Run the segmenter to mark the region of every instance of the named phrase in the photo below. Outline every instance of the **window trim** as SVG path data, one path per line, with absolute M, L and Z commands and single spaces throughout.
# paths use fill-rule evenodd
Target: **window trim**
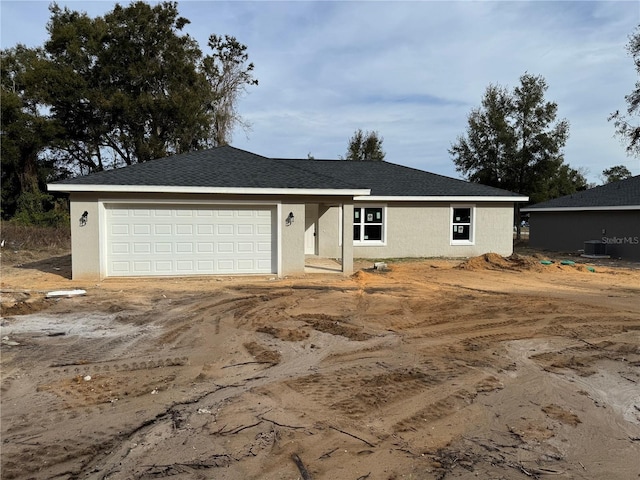
M 450 245 L 475 245 L 475 234 L 476 204 L 450 204 L 450 214 L 449 231 Z M 453 228 L 455 224 L 464 225 L 469 225 L 470 231 L 468 240 L 457 240 L 453 238 Z M 470 208 L 470 223 L 454 222 L 454 210 L 458 208 Z
M 354 204 L 353 211 L 360 210 L 361 212 L 361 220 L 360 224 L 362 228 L 361 231 L 361 238 L 364 231 L 364 210 L 368 208 L 382 208 L 382 220 L 381 224 L 382 230 L 382 240 L 353 240 L 353 246 L 386 246 L 387 242 L 387 225 L 388 221 L 387 214 L 387 205 L 381 204 Z M 356 225 L 355 221 L 352 220 L 352 225 Z

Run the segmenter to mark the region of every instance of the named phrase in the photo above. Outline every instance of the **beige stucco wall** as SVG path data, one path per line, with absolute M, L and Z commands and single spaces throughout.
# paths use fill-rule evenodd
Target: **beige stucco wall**
M 444 203 L 416 204 L 408 204 L 390 203 L 386 204 L 386 245 L 353 245 L 354 257 L 377 259 L 411 257 L 452 257 L 457 258 L 474 256 L 489 252 L 509 256 L 513 251 L 513 205 L 509 203 L 475 203 L 474 245 L 451 245 L 450 239 L 451 221 L 451 204 Z
M 103 216 L 103 205 L 111 202 L 152 203 L 160 201 L 157 194 L 112 194 L 72 193 L 70 197 L 71 203 L 72 274 L 74 279 L 99 280 L 104 276 L 104 269 L 101 270 L 101 244 L 106 240 L 106 220 Z M 178 203 L 209 204 L 239 202 L 246 204 L 273 205 L 276 211 L 274 222 L 275 240 L 279 257 L 277 273 L 281 276 L 304 273 L 305 260 L 304 247 L 305 203 L 310 202 L 319 203 L 318 198 L 294 197 L 285 203 L 281 203 L 282 198 L 275 196 L 257 196 L 253 198 L 245 196 L 226 196 L 168 194 L 161 197 L 161 203 L 180 202 Z M 326 238 L 331 238 L 334 246 L 331 257 L 342 258 L 342 247 L 338 247 L 338 210 L 324 206 L 320 224 L 326 226 L 324 233 L 318 233 Z M 88 211 L 88 220 L 86 226 L 80 227 L 79 219 L 84 211 Z M 285 220 L 289 213 L 293 212 L 295 220 L 290 226 L 286 226 Z M 334 205 L 342 199 L 322 199 Z M 352 239 L 352 229 L 345 233 Z M 347 218 L 352 218 L 352 209 Z M 349 244 L 346 251 L 351 252 Z M 323 216 L 330 211 L 329 216 Z
M 346 239 L 353 239 L 353 203 L 343 198 L 292 197 L 282 204 L 281 197 L 256 196 L 254 201 L 247 202 L 247 197 L 198 195 L 163 195 L 162 202 L 223 203 L 239 201 L 250 204 L 272 205 L 277 209 L 274 224 L 278 255 L 277 273 L 282 276 L 304 273 L 305 260 L 305 203 L 318 203 L 318 252 L 319 256 L 343 259 L 343 271 L 348 274 L 352 272 L 353 258 L 379 259 L 405 257 L 468 257 L 490 252 L 506 255 L 512 254 L 513 208 L 512 203 L 475 203 L 474 245 L 450 245 L 450 203 L 413 204 L 387 203 L 385 221 L 386 245 L 363 246 L 341 241 L 341 229 Z M 74 279 L 97 280 L 101 278 L 101 245 L 105 238 L 106 223 L 100 206 L 110 201 L 157 202 L 157 195 L 93 194 L 73 193 L 71 198 L 72 275 Z M 79 219 L 84 211 L 89 212 L 86 226 L 80 227 Z M 287 227 L 285 221 L 290 211 L 294 214 L 295 221 Z M 344 214 L 340 215 L 340 208 L 344 208 Z
M 281 234 L 281 249 L 280 253 L 281 263 L 280 275 L 291 275 L 304 273 L 305 263 L 304 243 L 305 233 L 305 203 L 283 203 L 281 206 L 280 224 L 279 226 Z M 287 226 L 285 221 L 290 212 L 294 214 L 294 222 Z
M 354 256 L 353 249 L 353 243 L 350 241 L 343 241 L 341 248 L 341 256 L 342 260 L 343 274 L 347 275 L 353 273 L 353 260 Z M 343 235 L 345 239 L 353 239 L 353 211 L 354 205 L 351 203 L 346 203 L 342 205 L 343 211 L 343 217 L 342 228 L 344 235 Z
M 70 198 L 71 237 L 72 255 L 72 278 L 75 280 L 100 280 L 100 218 L 98 204 L 95 198 L 90 195 L 84 194 L 72 194 Z M 87 221 L 85 226 L 80 226 L 79 220 L 85 210 L 88 212 Z
M 478 218 L 476 224 L 476 248 L 471 250 L 471 254 L 466 256 L 472 256 L 490 252 L 496 253 L 505 256 L 513 255 L 514 215 L 513 203 L 496 203 L 484 205 L 477 204 L 476 214 Z

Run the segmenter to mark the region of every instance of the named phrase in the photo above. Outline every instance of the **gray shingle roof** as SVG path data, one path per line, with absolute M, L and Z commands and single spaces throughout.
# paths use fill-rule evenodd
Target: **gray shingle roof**
M 532 205 L 526 208 L 526 211 L 533 211 L 547 209 L 584 209 L 610 207 L 636 207 L 640 209 L 640 175 L 626 179 L 596 187 L 569 195 Z
M 338 188 L 353 189 L 354 185 L 329 176 L 311 176 L 299 170 L 287 168 L 278 161 L 228 146 L 224 146 L 207 150 L 182 154 L 88 175 L 58 182 L 63 185 L 162 186 L 241 188 Z
M 216 188 L 317 189 L 371 189 L 372 196 L 471 196 L 516 197 L 520 195 L 508 191 L 455 179 L 387 162 L 358 162 L 339 160 L 277 159 L 264 157 L 229 146 L 224 146 L 207 150 L 182 154 L 57 182 L 53 185 L 151 186 L 210 187 Z
M 284 164 L 315 174 L 329 173 L 336 178 L 347 179 L 361 188 L 371 188 L 371 196 L 520 196 L 509 191 L 456 179 L 384 161 L 365 162 L 338 160 L 302 160 L 280 159 Z

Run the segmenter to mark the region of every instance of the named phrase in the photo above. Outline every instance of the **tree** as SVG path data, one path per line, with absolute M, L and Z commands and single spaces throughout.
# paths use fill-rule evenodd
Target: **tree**
M 44 58 L 44 52 L 40 49 L 28 49 L 21 45 L 0 52 L 0 103 L 2 123 L 0 138 L 2 173 L 2 217 L 6 219 L 18 214 L 22 219 L 36 219 L 52 206 L 53 198 L 43 192 L 52 163 L 46 161 L 46 151 L 55 143 L 61 132 L 57 124 L 43 112 L 43 103 L 35 86 L 41 78 L 48 74 L 48 65 Z
M 586 188 L 586 181 L 583 174 L 565 165 L 562 150 L 569 135 L 569 123 L 565 120 L 556 121 L 557 104 L 545 100 L 544 95 L 548 87 L 544 78 L 525 73 L 520 79 L 520 85 L 510 91 L 501 86 L 491 85 L 487 88 L 480 107 L 473 109 L 469 115 L 466 135 L 459 136 L 449 150 L 458 171 L 468 180 L 528 195 L 531 201 L 535 203 Z
M 384 161 L 385 153 L 382 149 L 383 138 L 379 136 L 378 132 L 372 131 L 363 132 L 362 129 L 358 129 L 350 139 L 345 160 L 360 161 Z
M 537 203 L 548 199 L 586 189 L 587 183 L 582 173 L 565 165 L 562 150 L 569 135 L 569 123 L 565 120 L 556 121 L 557 104 L 545 100 L 544 95 L 548 87 L 543 77 L 526 73 L 520 77 L 520 84 L 511 91 L 501 86 L 491 85 L 487 88 L 480 107 L 473 109 L 469 115 L 466 135 L 459 136 L 449 150 L 458 171 L 468 180 L 528 195 L 531 202 Z M 516 207 L 516 224 L 519 225 L 519 207 Z
M 214 53 L 206 57 L 203 62 L 203 69 L 213 93 L 210 105 L 213 111 L 214 118 L 210 137 L 214 145 L 224 145 L 230 143 L 232 131 L 237 124 L 245 129 L 249 127 L 238 113 L 236 108 L 239 97 L 246 89 L 246 85 L 258 85 L 258 80 L 253 78 L 251 73 L 254 68 L 253 63 L 246 64 L 248 57 L 246 51 L 247 47 L 239 43 L 234 36 L 225 35 L 224 41 L 219 35 L 211 35 L 208 44 Z
M 458 136 L 457 143 L 452 146 L 449 152 L 454 158 L 457 170 L 463 172 L 469 181 L 505 188 L 515 188 L 516 178 L 509 178 L 510 164 L 514 161 L 517 141 L 515 131 L 509 123 L 513 108 L 513 103 L 509 93 L 503 86 L 489 85 L 481 102 L 481 107 L 473 109 L 468 117 L 467 136 Z
M 640 157 L 640 126 L 637 122 L 637 116 L 640 117 L 640 81 L 637 81 L 634 89 L 630 94 L 625 96 L 627 104 L 627 116 L 618 110 L 609 116 L 609 121 L 613 121 L 616 130 L 616 134 L 627 143 L 626 149 L 628 154 L 633 156 Z M 636 32 L 629 37 L 629 42 L 627 46 L 627 50 L 632 57 L 638 74 L 640 77 L 640 25 L 636 28 Z M 634 125 L 633 117 L 636 117 L 636 121 Z
M 232 37 L 211 35 L 208 42 L 209 52 L 204 55 L 196 41 L 182 31 L 190 21 L 179 16 L 175 1 L 152 4 L 137 0 L 124 8 L 117 3 L 111 12 L 96 18 L 52 4 L 50 21 L 47 26 L 49 38 L 41 48 L 29 49 L 21 45 L 1 51 L 2 169 L 2 216 L 7 218 L 22 210 L 31 212 L 27 217 L 32 218 L 52 207 L 54 199 L 45 193 L 46 183 L 70 175 L 83 174 L 154 159 L 177 153 L 229 143 L 235 126 L 247 127 L 237 111 L 238 100 L 248 85 L 257 85 L 245 46 Z
M 66 142 L 59 145 L 58 153 L 60 162 L 73 164 L 79 172 L 97 171 L 122 165 L 143 162 L 173 154 L 228 143 L 234 126 L 242 121 L 236 110 L 237 101 L 245 86 L 258 84 L 252 76 L 253 64 L 247 64 L 246 48 L 233 37 L 210 36 L 211 55 L 203 55 L 197 42 L 182 30 L 190 21 L 179 15 L 176 2 L 166 2 L 153 5 L 138 0 L 126 7 L 118 5 L 102 17 L 90 18 L 86 14 L 53 5 L 51 19 L 48 25 L 49 38 L 44 47 L 55 72 L 43 87 L 52 115 L 67 132 Z
M 606 184 L 626 179 L 632 177 L 632 173 L 625 165 L 619 165 L 603 170 L 602 174 L 604 178 L 604 183 Z

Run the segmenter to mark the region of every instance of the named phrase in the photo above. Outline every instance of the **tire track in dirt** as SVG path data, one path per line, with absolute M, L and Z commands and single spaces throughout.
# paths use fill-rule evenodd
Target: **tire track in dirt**
M 440 478 L 465 472 L 485 478 L 529 478 L 559 472 L 579 479 L 579 459 L 593 472 L 598 468 L 565 447 L 583 442 L 597 427 L 612 433 L 607 414 L 626 427 L 627 438 L 602 438 L 601 448 L 617 447 L 609 455 L 621 462 L 635 432 L 623 418 L 634 406 L 630 396 L 639 360 L 633 337 L 640 325 L 639 311 L 627 305 L 616 311 L 613 297 L 596 306 L 579 295 L 570 303 L 562 296 L 598 292 L 602 284 L 588 284 L 578 272 L 560 271 L 544 284 L 540 271 L 525 279 L 516 272 L 458 270 L 415 263 L 393 265 L 386 273 L 363 272 L 350 279 L 297 279 L 257 282 L 203 282 L 205 290 L 194 293 L 195 281 L 166 283 L 167 290 L 154 289 L 119 307 L 118 325 L 159 330 L 145 330 L 129 344 L 86 338 L 76 338 L 78 350 L 74 353 L 72 336 L 36 338 L 2 356 L 3 390 L 13 402 L 3 414 L 3 478 L 150 478 L 295 478 L 299 473 L 290 457 L 295 453 L 315 478 Z M 605 369 L 616 374 L 618 397 L 600 395 L 597 390 L 611 386 L 601 374 Z M 531 338 L 550 341 L 548 349 L 540 342 L 531 345 L 524 361 L 510 345 L 526 345 Z M 107 291 L 95 304 L 114 308 Z M 28 398 L 31 410 L 12 404 Z M 68 366 L 60 353 L 76 362 Z M 620 409 L 601 408 L 618 402 Z M 598 425 L 592 418 L 607 418 Z M 504 284 L 489 283 L 499 277 Z

